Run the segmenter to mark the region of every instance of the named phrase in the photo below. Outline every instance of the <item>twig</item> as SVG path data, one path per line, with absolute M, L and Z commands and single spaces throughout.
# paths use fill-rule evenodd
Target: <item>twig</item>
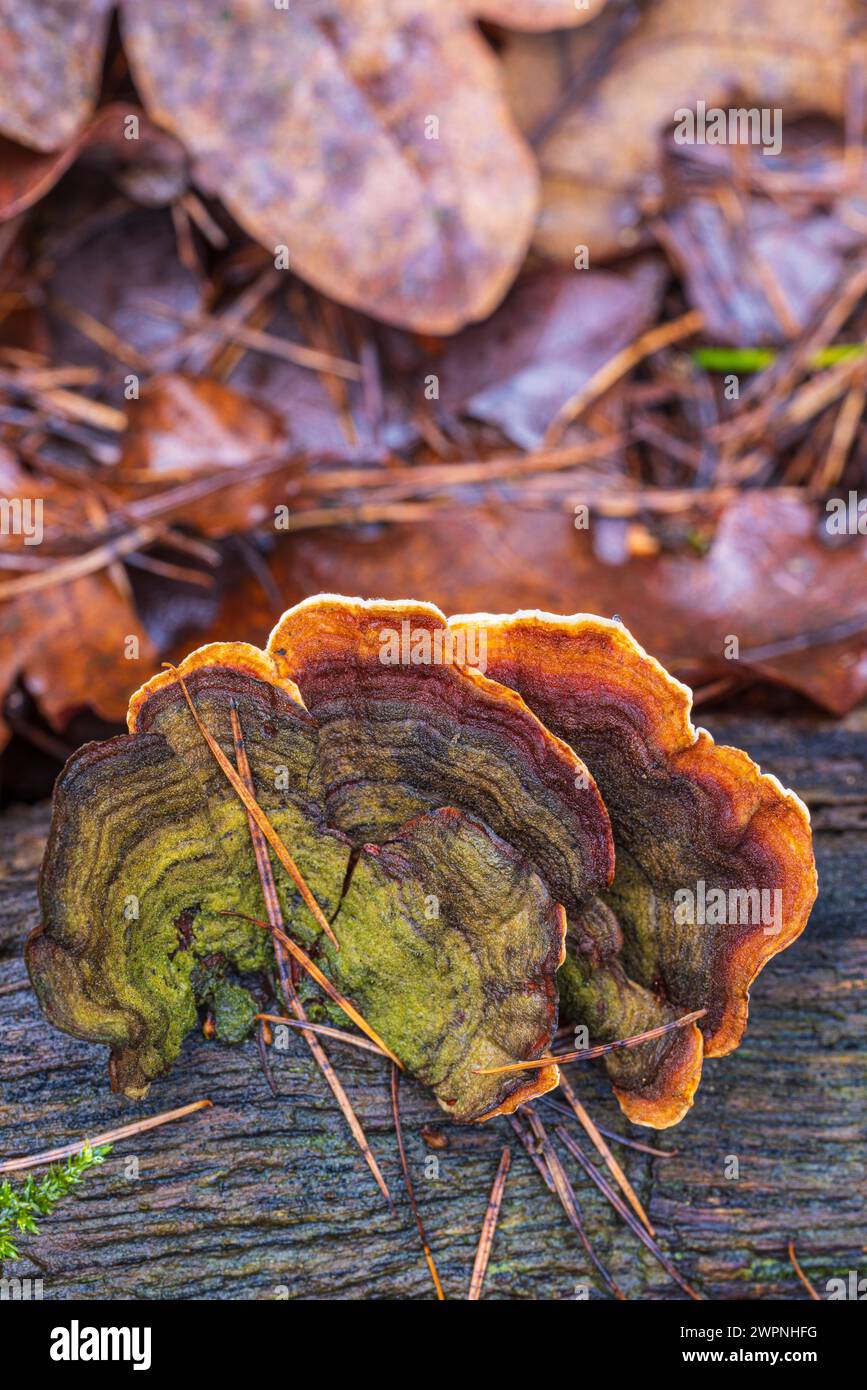
M 355 363 L 337 357 L 331 354 L 297 344 L 268 333 L 238 324 L 229 324 L 206 314 L 179 311 L 157 301 L 145 300 L 140 307 L 148 313 L 173 320 L 188 328 L 215 335 L 226 341 L 234 341 L 248 348 L 315 371 L 324 371 L 347 380 L 358 381 L 362 376 L 361 368 Z
M 345 489 L 386 487 L 391 500 L 398 500 L 401 494 L 452 486 L 473 485 L 514 476 L 518 477 L 540 473 L 565 471 L 588 462 L 603 460 L 629 442 L 630 435 L 623 433 L 589 440 L 572 446 L 524 455 L 518 453 L 493 457 L 482 461 L 418 464 L 398 470 L 386 467 L 324 470 L 305 479 L 304 493 L 327 493 Z
M 823 491 L 837 484 L 844 470 L 847 459 L 857 436 L 867 400 L 867 363 L 862 363 L 839 410 L 826 456 L 812 485 L 815 491 Z
M 134 552 L 127 556 L 128 565 L 176 582 L 180 582 L 208 589 L 215 587 L 215 578 L 211 574 L 152 557 L 138 552 Z
M 543 437 L 543 447 L 552 448 L 558 444 L 566 429 L 591 403 L 605 392 L 638 363 L 657 351 L 699 331 L 704 321 L 702 313 L 694 308 L 673 321 L 657 325 L 643 333 L 632 343 L 617 353 L 595 372 L 579 391 L 572 395 L 559 409 Z
M 131 367 L 137 372 L 146 373 L 151 370 L 151 363 L 130 344 L 124 340 L 106 325 L 86 311 L 57 295 L 50 295 L 48 301 L 50 308 L 113 357 Z
M 505 1185 L 511 1161 L 511 1151 L 507 1145 L 503 1150 L 489 1198 L 472 1272 L 468 1296 L 468 1301 L 476 1301 L 480 1298 L 491 1251 Z
M 152 542 L 158 534 L 154 527 L 145 524 L 137 527 L 131 532 L 106 542 L 83 554 L 58 561 L 49 568 L 0 583 L 0 600 L 7 600 L 24 594 L 43 590 L 59 584 L 71 582 L 86 575 L 108 567 L 121 557 L 131 553 Z
M 182 1118 L 199 1110 L 212 1107 L 213 1103 L 210 1099 L 203 1099 L 171 1111 L 131 1123 L 109 1131 L 30 1156 L 11 1160 L 0 1163 L 0 1172 L 18 1171 L 52 1163 L 77 1152 L 86 1146 L 94 1148 L 142 1133 Z
M 29 979 L 26 978 L 22 980 L 0 985 L 0 996 L 26 990 L 32 987 Z
M 424 1226 L 420 1214 L 415 1196 L 405 1151 L 399 1113 L 399 1072 L 397 1067 L 393 1065 L 391 1071 L 391 1094 L 393 1115 L 400 1159 L 404 1181 L 425 1257 L 434 1285 L 438 1301 L 446 1301 L 432 1255 Z
M 821 630 L 798 633 L 760 647 L 741 649 L 740 660 L 746 664 L 771 660 L 778 656 L 822 646 L 845 640 L 867 630 L 867 619 L 862 614 L 855 617 L 831 624 Z
M 64 418 L 86 423 L 98 429 L 119 433 L 127 429 L 127 419 L 124 411 L 65 389 L 43 389 L 32 388 L 12 374 L 0 371 L 0 385 L 13 393 L 34 401 L 49 415 L 58 414 Z

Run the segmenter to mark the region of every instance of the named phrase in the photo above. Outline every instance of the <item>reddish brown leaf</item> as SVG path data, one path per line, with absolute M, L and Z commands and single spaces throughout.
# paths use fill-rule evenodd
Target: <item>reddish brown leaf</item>
M 129 425 L 116 475 L 118 482 L 131 485 L 135 495 L 164 488 L 168 483 L 179 483 L 219 470 L 238 473 L 238 486 L 225 488 L 183 509 L 183 521 L 205 535 L 216 536 L 245 531 L 273 517 L 272 507 L 285 496 L 285 481 L 279 474 L 249 479 L 250 466 L 259 459 L 278 455 L 286 446 L 282 425 L 275 413 L 229 387 L 210 379 L 174 374 L 151 379 L 142 390 L 140 399 L 129 404 Z
M 538 446 L 557 411 L 599 368 L 655 321 L 668 273 L 660 260 L 644 260 L 626 272 L 547 272 L 521 280 L 504 305 L 484 324 L 468 328 L 448 344 L 439 368 L 442 404 L 496 425 L 517 444 L 529 450 Z
M 0 131 L 9 138 L 41 151 L 61 150 L 68 146 L 90 115 L 98 95 L 105 39 L 112 5 L 111 0 L 0 0 Z
M 599 13 L 607 0 L 468 0 L 468 8 L 481 18 L 512 28 L 531 31 L 560 29 L 585 24 Z
M 250 460 L 275 447 L 281 436 L 281 428 L 274 414 L 218 381 L 179 374 L 154 377 L 143 389 L 140 399 L 129 403 L 128 426 L 117 476 L 124 479 L 158 483 L 187 479 L 218 467 L 243 468 Z
M 148 5 L 126 4 L 121 28 L 137 85 L 152 116 L 177 134 L 196 160 L 198 178 L 271 253 L 285 245 L 291 266 L 326 293 L 385 319 L 429 332 L 446 333 L 492 312 L 515 275 L 527 246 L 538 200 L 535 162 L 512 126 L 500 92 L 498 64 L 455 0 L 386 0 L 364 7 L 346 0 L 296 0 L 288 11 L 251 4 L 220 10 L 204 0 L 152 0 Z
M 185 159 L 182 149 L 172 137 L 153 126 L 145 115 L 131 104 L 106 106 L 62 148 L 51 152 L 36 151 L 0 137 L 0 221 L 16 216 L 42 198 L 57 182 L 76 159 L 85 151 L 96 150 L 102 155 L 111 154 L 119 165 L 160 165 L 167 172 L 171 169 L 175 182 L 183 183 Z M 124 138 L 125 121 L 132 115 L 138 120 L 138 137 L 134 140 Z
M 596 519 L 588 531 L 575 530 L 571 515 L 501 503 L 448 508 L 430 513 L 423 524 L 397 524 L 381 530 L 330 530 L 298 534 L 277 549 L 271 568 L 287 604 L 321 591 L 396 598 L 403 592 L 420 592 L 447 612 L 500 611 L 537 607 L 550 612 L 587 612 L 620 616 L 639 641 L 675 672 L 693 683 L 719 675 L 735 678 L 753 673 L 800 691 L 835 714 L 844 713 L 867 695 L 867 631 L 862 627 L 867 541 L 858 536 L 839 548 L 831 548 L 820 538 L 821 519 L 815 507 L 792 497 L 749 491 L 731 501 L 706 555 L 664 552 L 614 565 L 601 563 L 592 549 Z M 242 630 L 254 640 L 266 635 L 272 618 L 268 604 L 249 583 L 232 591 L 213 633 Z M 730 634 L 739 638 L 740 660 L 726 660 L 723 640 Z M 782 644 L 783 651 L 762 655 L 771 644 Z
M 109 721 L 122 721 L 130 691 L 155 659 L 155 652 L 126 591 L 119 589 L 106 569 L 83 577 L 0 602 L 0 708 L 15 680 L 21 677 L 50 723 L 60 731 L 79 708 L 88 707 Z M 50 480 L 29 477 L 5 451 L 0 457 L 0 496 L 7 502 L 41 506 L 42 536 L 49 543 L 86 529 L 80 493 Z M 43 544 L 26 544 L 23 533 L 3 536 L 3 550 L 20 552 L 23 565 L 43 557 Z M 9 735 L 0 721 L 0 747 Z M 8 571 L 1 570 L 0 583 L 10 577 Z M 33 510 L 24 514 L 34 521 L 38 513 Z M 34 539 L 38 533 L 27 523 Z M 137 648 L 127 640 L 137 638 Z
M 782 108 L 784 124 L 805 112 L 819 112 L 839 121 L 844 116 L 847 70 L 859 60 L 857 36 L 863 11 L 858 0 L 832 0 L 820 6 L 812 0 L 768 0 L 760 6 L 744 0 L 721 7 L 716 0 L 659 0 L 649 7 L 601 74 L 591 69 L 595 26 L 546 38 L 514 36 L 505 49 L 506 81 L 522 128 L 543 133 L 537 145 L 543 176 L 543 204 L 536 240 L 539 249 L 556 260 L 571 261 L 577 241 L 588 245 L 596 261 L 632 250 L 640 240 L 642 219 L 660 209 L 664 140 L 672 136 L 679 108 L 747 106 Z M 587 78 L 581 100 L 569 101 L 570 85 L 583 75 Z

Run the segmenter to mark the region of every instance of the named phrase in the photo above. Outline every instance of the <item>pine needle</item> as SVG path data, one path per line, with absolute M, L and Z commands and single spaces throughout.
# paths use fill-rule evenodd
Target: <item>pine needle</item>
M 506 1118 L 546 1186 L 552 1194 L 557 1195 L 557 1190 L 547 1167 L 538 1152 L 533 1136 L 520 1122 L 516 1114 L 512 1113 L 506 1116 Z
M 28 978 L 23 980 L 15 981 L 0 986 L 0 997 L 29 989 L 32 987 Z
M 274 946 L 284 1003 L 295 1015 L 296 1022 L 309 1026 L 306 1014 L 291 979 L 284 942 L 289 942 L 283 931 L 283 919 L 267 846 L 257 821 L 248 808 L 248 824 Z M 394 1208 L 389 1189 L 347 1095 L 324 1050 L 316 1037 L 305 1031 L 304 1038 L 336 1100 L 355 1140 L 379 1188 L 393 1213 Z M 234 745 L 240 778 L 252 797 L 255 789 L 237 709 L 233 702 L 231 712 Z
M 560 407 L 548 427 L 542 441 L 543 448 L 552 448 L 558 445 L 567 427 L 583 413 L 591 403 L 600 397 L 637 364 L 652 354 L 698 332 L 703 325 L 704 317 L 699 310 L 693 309 L 674 320 L 655 325 L 609 359 Z
M 493 1243 L 494 1236 L 511 1159 L 511 1150 L 506 1146 L 503 1150 L 489 1198 L 472 1272 L 468 1297 L 468 1301 L 476 1301 L 480 1298 Z
M 270 1065 L 267 1052 L 267 1045 L 269 1038 L 267 1033 L 268 1025 L 264 1021 L 260 1021 L 256 1033 L 256 1045 L 261 1069 L 271 1094 L 275 1099 L 279 1098 Z
M 662 1159 L 670 1159 L 678 1156 L 680 1150 L 664 1150 L 624 1135 L 601 1125 L 597 1125 L 598 1131 L 608 1139 L 616 1143 L 645 1154 Z M 536 1098 L 537 1103 L 555 1111 L 567 1118 L 571 1118 L 572 1113 L 568 1107 L 551 1099 L 551 1094 Z
M 544 1056 L 533 1060 L 503 1065 L 498 1067 L 474 1069 L 475 1074 L 490 1075 L 539 1068 L 554 1064 L 562 1065 L 577 1061 L 590 1060 L 620 1049 L 634 1047 L 662 1036 L 670 1032 L 687 1026 L 705 1015 L 707 1011 L 702 1009 L 687 1014 L 678 1019 L 627 1038 L 581 1050 Z
M 383 1049 L 367 1039 L 330 1026 L 312 1023 L 306 1020 L 293 1019 L 286 1016 L 264 1013 L 255 1015 L 257 1020 L 281 1024 L 303 1031 L 307 1031 L 334 1039 L 334 1040 L 383 1057 L 387 1056 Z
M 170 663 L 164 663 L 178 681 L 187 704 L 198 728 L 219 766 L 263 834 L 274 850 L 281 863 L 295 883 L 305 903 L 319 926 L 339 950 L 339 944 L 328 922 L 296 864 L 279 835 L 202 720 L 188 692 L 185 681 L 178 669 Z
M 693 1301 L 702 1301 L 701 1296 L 688 1284 L 674 1264 L 636 1218 L 604 1176 L 589 1159 L 571 1137 L 561 1126 L 556 1126 L 555 1132 L 570 1154 L 575 1158 L 633 1232 L 642 1242 L 669 1275 Z
M 271 932 L 277 941 L 279 941 L 330 997 L 357 1025 L 377 1046 L 380 1050 L 402 1069 L 402 1064 L 395 1055 L 349 1001 L 333 984 L 305 952 L 281 929 L 272 927 L 270 923 L 235 910 L 225 910 L 217 914 L 240 918 Z
M 560 1086 L 576 1116 L 605 1162 L 618 1185 L 634 1211 L 650 1235 L 655 1237 L 655 1232 L 640 1201 L 624 1171 L 589 1114 L 578 1098 L 566 1077 L 561 1075 Z
M 585 1231 L 578 1200 L 561 1162 L 541 1122 L 532 1107 L 528 1104 L 520 1113 L 525 1116 L 536 1140 L 540 1156 L 544 1163 L 553 1182 L 556 1193 L 572 1226 L 578 1235 L 593 1265 L 614 1297 L 621 1301 L 626 1301 L 624 1293 L 599 1259 Z
M 204 1108 L 210 1108 L 214 1102 L 208 1099 L 203 1099 L 171 1111 L 133 1122 L 90 1138 L 80 1140 L 37 1154 L 0 1163 L 0 1172 L 18 1171 L 51 1163 L 82 1151 L 86 1146 L 95 1149 L 144 1132 L 182 1118 Z
M 391 1074 L 391 1094 L 393 1115 L 400 1159 L 404 1181 L 425 1257 L 432 1278 L 438 1301 L 445 1301 L 445 1297 L 435 1265 L 426 1233 L 417 1204 L 407 1160 L 403 1138 L 399 1112 L 399 1071 L 393 1064 Z
M 821 1301 L 820 1297 L 812 1283 L 803 1270 L 796 1256 L 795 1252 L 794 1241 L 790 1240 L 787 1247 L 790 1260 L 799 1279 L 807 1291 L 811 1299 L 815 1301 Z

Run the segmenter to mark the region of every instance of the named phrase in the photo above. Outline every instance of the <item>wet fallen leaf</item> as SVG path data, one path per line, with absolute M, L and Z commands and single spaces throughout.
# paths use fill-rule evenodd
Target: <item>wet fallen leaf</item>
M 184 151 L 167 132 L 159 131 L 141 111 L 136 112 L 132 105 L 115 104 L 104 108 L 61 149 L 50 152 L 37 151 L 0 137 L 0 220 L 6 220 L 18 215 L 46 195 L 76 159 L 86 151 L 112 156 L 120 167 L 134 165 L 161 166 L 164 179 L 174 191 L 183 186 L 186 176 Z M 131 114 L 138 120 L 138 137 L 134 140 L 126 140 L 123 127 Z
M 843 185 L 843 152 L 811 125 L 798 133 L 805 144 L 804 160 L 792 158 L 795 137 L 791 133 L 778 172 L 768 173 L 766 160 L 756 151 L 732 161 L 730 151 L 718 146 L 680 147 L 681 158 L 673 164 L 673 206 L 666 216 L 665 246 L 672 260 L 683 274 L 686 297 L 703 315 L 708 340 L 747 347 L 793 340 L 806 328 L 842 276 L 848 255 L 865 242 L 867 222 L 848 197 L 828 198 L 827 188 Z M 811 208 L 803 197 L 813 184 L 816 204 Z M 792 203 L 790 189 L 800 184 L 799 204 Z M 828 158 L 821 162 L 817 156 L 824 149 Z
M 664 141 L 672 136 L 676 110 L 704 101 L 708 107 L 753 105 L 782 109 L 783 129 L 799 116 L 818 112 L 840 122 L 845 112 L 847 72 L 860 53 L 857 35 L 863 8 L 854 0 L 832 0 L 819 7 L 810 0 L 738 0 L 722 8 L 713 0 L 697 0 L 686 8 L 680 0 L 660 0 L 648 7 L 601 74 L 594 74 L 580 101 L 569 103 L 568 94 L 587 63 L 594 25 L 569 35 L 511 36 L 502 53 L 512 105 L 524 130 L 533 131 L 555 115 L 537 145 L 543 176 L 543 203 L 536 238 L 537 248 L 554 259 L 571 261 L 576 243 L 586 244 L 597 261 L 634 248 L 641 240 L 643 220 L 661 206 Z
M 521 30 L 555 30 L 585 24 L 596 16 L 605 5 L 606 0 L 469 0 L 468 6 L 471 12 L 483 19 Z
M 40 151 L 62 150 L 70 144 L 90 115 L 97 98 L 112 0 L 0 0 L 0 133 Z
M 468 328 L 448 343 L 438 368 L 442 405 L 497 425 L 515 443 L 529 450 L 538 446 L 561 406 L 606 362 L 656 320 L 668 270 L 660 260 L 644 260 L 625 272 L 548 271 L 520 281 L 505 303 L 485 324 Z
M 121 594 L 104 571 L 0 606 L 0 690 L 5 694 L 18 677 L 22 680 L 52 727 L 62 732 L 75 712 L 87 708 L 111 723 L 121 722 L 131 688 L 157 656 L 131 602 Z M 137 656 L 126 658 L 130 636 L 138 641 Z M 9 734 L 0 721 L 0 746 Z
M 270 565 L 277 587 L 287 604 L 320 591 L 392 598 L 406 592 L 421 593 L 447 611 L 507 611 L 518 608 L 619 615 L 645 648 L 690 683 L 720 677 L 748 679 L 751 674 L 796 689 L 834 714 L 843 714 L 867 695 L 867 631 L 864 626 L 863 596 L 867 571 L 867 539 L 858 536 L 839 549 L 829 549 L 819 538 L 820 519 L 814 506 L 790 496 L 747 492 L 731 501 L 706 555 L 664 552 L 614 565 L 601 563 L 594 552 L 593 531 L 575 530 L 571 516 L 509 503 L 443 508 L 419 523 L 302 533 L 277 546 Z M 272 616 L 267 601 L 248 580 L 231 586 L 210 638 L 221 632 L 257 640 L 266 637 Z M 740 660 L 725 659 L 725 638 L 738 637 Z
M 493 311 L 518 271 L 530 234 L 537 204 L 537 177 L 533 159 L 514 129 L 501 95 L 498 64 L 455 0 L 428 5 L 418 0 L 385 0 L 377 6 L 304 0 L 287 12 L 246 2 L 218 12 L 204 0 L 155 0 L 147 6 L 125 5 L 121 28 L 136 84 L 152 117 L 175 133 L 194 157 L 198 182 L 223 200 L 243 227 L 276 255 L 285 246 L 291 266 L 324 292 L 384 319 L 434 333 L 448 333 Z
M 162 305 L 180 315 L 201 308 L 203 291 L 191 271 L 180 262 L 172 219 L 166 211 L 125 208 L 100 222 L 56 259 L 54 273 L 46 285 L 49 303 L 56 306 L 52 319 L 55 358 L 98 367 L 105 375 L 105 394 L 114 404 L 122 400 L 124 378 L 131 366 L 140 370 L 144 362 L 165 368 L 175 364 L 174 346 L 180 348 L 188 332 L 177 319 L 160 314 L 155 307 Z M 118 351 L 97 342 L 69 317 L 67 304 L 109 329 L 123 347 L 132 348 L 132 361 L 119 360 Z
M 227 379 L 232 386 L 269 405 L 281 418 L 288 436 L 296 448 L 324 450 L 345 448 L 347 441 L 333 399 L 321 374 L 262 352 L 246 351 Z M 278 304 L 276 314 L 266 323 L 267 332 L 289 342 L 304 342 L 304 335 L 297 319 L 284 304 Z
M 244 469 L 254 458 L 277 446 L 282 437 L 281 427 L 273 413 L 255 404 L 247 397 L 216 381 L 175 374 L 153 378 L 144 386 L 141 397 L 128 406 L 128 427 L 116 477 L 127 482 L 161 483 L 190 478 L 219 467 Z
M 704 315 L 706 336 L 712 340 L 746 347 L 790 340 L 802 332 L 839 280 L 847 253 L 863 242 L 863 236 L 828 214 L 819 214 L 808 220 L 794 217 L 766 202 L 756 202 L 749 207 L 747 226 L 736 231 L 714 199 L 696 199 L 669 219 L 690 302 Z
M 273 411 L 225 385 L 209 379 L 173 374 L 153 378 L 143 387 L 140 399 L 128 405 L 128 426 L 114 479 L 137 495 L 157 492 L 166 486 L 223 470 L 239 474 L 239 485 L 226 488 L 183 509 L 183 522 L 207 536 L 221 536 L 231 532 L 244 532 L 262 523 L 275 504 L 285 496 L 285 481 L 273 476 L 250 480 L 250 466 L 264 457 L 275 455 L 287 445 L 281 422 Z
M 0 707 L 17 678 L 23 681 L 51 726 L 61 731 L 77 710 L 87 707 L 111 722 L 122 719 L 131 687 L 153 663 L 156 654 L 126 589 L 119 588 L 107 569 L 0 602 Z M 41 527 L 44 540 L 64 539 L 87 520 L 82 514 L 82 493 L 49 480 L 31 478 L 5 450 L 0 457 L 0 491 L 5 501 L 41 504 Z M 44 557 L 42 544 L 27 545 L 23 534 L 4 535 L 4 552 L 19 551 L 27 562 Z M 7 742 L 8 730 L 0 718 L 0 748 Z M 8 575 L 0 569 L 0 582 Z M 37 535 L 28 521 L 30 534 Z

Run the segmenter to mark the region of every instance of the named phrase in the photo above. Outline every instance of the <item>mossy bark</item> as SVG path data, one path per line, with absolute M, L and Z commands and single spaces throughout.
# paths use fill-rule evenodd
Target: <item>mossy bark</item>
M 430 1297 L 431 1287 L 401 1184 L 386 1071 L 376 1057 L 327 1044 L 396 1199 L 400 1216 L 392 1219 L 303 1042 L 270 1057 L 280 1099 L 271 1097 L 251 1043 L 232 1048 L 191 1036 L 170 1076 L 155 1083 L 146 1102 L 132 1103 L 106 1089 L 104 1054 L 49 1027 L 27 988 L 0 996 L 0 1155 L 14 1157 L 209 1095 L 215 1109 L 118 1145 L 105 1164 L 47 1220 L 32 1248 L 50 1271 L 42 1271 L 45 1298 L 299 1298 Z M 769 965 L 754 989 L 751 1024 L 738 1053 L 707 1064 L 695 1107 L 680 1127 L 663 1134 L 630 1128 L 620 1114 L 600 1071 L 575 1067 L 569 1073 L 598 1123 L 679 1153 L 668 1161 L 617 1149 L 661 1237 L 693 1282 L 712 1298 L 805 1297 L 785 1254 L 789 1238 L 821 1293 L 828 1277 L 866 1268 L 867 1050 L 867 734 L 857 716 L 842 725 L 707 719 L 716 737 L 738 744 L 803 796 L 812 812 L 820 880 L 820 897 L 803 939 Z M 513 1160 L 485 1289 L 487 1298 L 569 1298 L 591 1278 L 580 1246 L 505 1121 L 453 1128 L 424 1089 L 407 1082 L 400 1088 L 404 1132 L 419 1202 L 447 1295 L 464 1298 L 490 1186 L 504 1141 L 513 1143 Z M 0 818 L 0 986 L 23 977 L 23 938 L 37 920 L 35 881 L 49 818 L 44 807 L 13 809 Z M 681 1295 L 568 1161 L 597 1251 L 630 1297 L 668 1298 Z M 423 1124 L 439 1126 L 450 1136 L 447 1149 L 428 1149 L 419 1135 Z M 36 1274 L 24 1261 L 4 1273 Z M 426 1176 L 425 1164 L 435 1157 L 440 1176 Z

